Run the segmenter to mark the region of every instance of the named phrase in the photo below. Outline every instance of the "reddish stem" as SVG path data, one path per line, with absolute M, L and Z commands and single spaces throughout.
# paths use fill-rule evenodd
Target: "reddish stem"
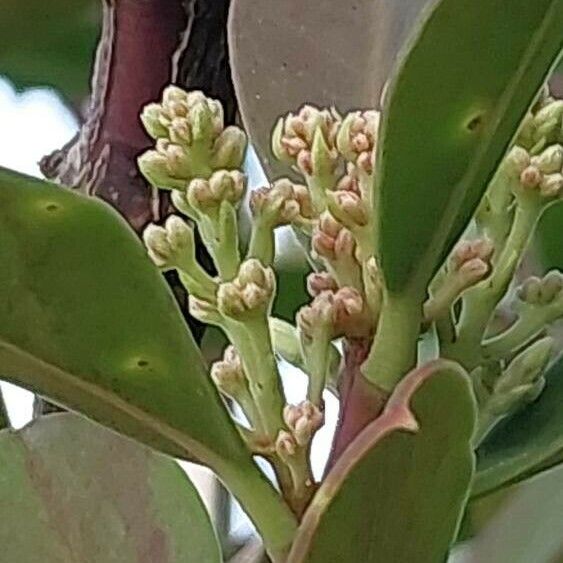
M 340 406 L 339 419 L 327 468 L 328 471 L 348 446 L 360 432 L 382 412 L 388 397 L 387 393 L 367 381 L 361 372 L 361 367 L 368 355 L 372 343 L 371 339 L 346 339 L 344 347 L 344 360 L 341 372 L 340 385 Z

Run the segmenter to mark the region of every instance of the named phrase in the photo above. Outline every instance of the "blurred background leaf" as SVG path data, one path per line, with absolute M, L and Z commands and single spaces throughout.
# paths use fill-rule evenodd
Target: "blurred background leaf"
M 91 63 L 97 40 L 101 13 L 101 2 L 97 0 L 3 0 L 0 9 L 0 74 L 4 74 L 19 88 L 34 86 L 51 86 L 72 101 L 80 102 L 88 92 Z

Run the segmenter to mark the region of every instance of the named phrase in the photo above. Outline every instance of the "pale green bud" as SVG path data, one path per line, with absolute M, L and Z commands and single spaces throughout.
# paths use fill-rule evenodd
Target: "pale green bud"
M 154 139 L 161 138 L 166 138 L 168 135 L 168 129 L 162 122 L 162 109 L 160 104 L 152 103 L 145 106 L 141 114 L 140 118 L 148 134 Z
M 188 297 L 189 312 L 194 318 L 204 323 L 218 326 L 222 326 L 223 318 L 215 305 L 209 301 L 195 297 L 192 293 Z
M 538 111 L 534 117 L 534 138 L 536 142 L 544 138 L 547 143 L 559 142 L 563 141 L 563 131 L 562 127 L 563 119 L 563 100 L 555 100 L 546 104 L 543 108 Z
M 293 463 L 293 459 L 298 451 L 298 445 L 294 437 L 291 433 L 284 430 L 281 430 L 276 438 L 275 447 L 276 452 L 282 461 L 289 464 Z
M 369 110 L 362 112 L 359 111 L 348 114 L 345 118 L 339 130 L 337 138 L 337 146 L 339 151 L 348 161 L 358 165 L 368 174 L 373 173 L 373 167 L 374 157 L 380 121 L 380 113 L 374 110 Z
M 301 221 L 312 218 L 313 213 L 312 204 L 309 192 L 305 186 L 292 183 L 289 179 L 285 178 L 276 181 L 271 187 L 257 189 L 250 194 L 250 206 L 254 217 L 260 218 L 265 223 L 273 228 L 279 226 Z
M 243 165 L 247 144 L 247 138 L 245 133 L 239 128 L 235 126 L 229 126 L 223 131 L 215 141 L 211 163 L 214 169 L 240 169 Z
M 563 146 L 559 144 L 550 146 L 543 151 L 540 155 L 536 156 L 531 159 L 531 164 L 539 169 L 544 174 L 552 174 L 561 172 L 563 165 Z
M 236 401 L 242 395 L 246 395 L 248 391 L 247 382 L 241 359 L 239 355 L 233 346 L 228 346 L 225 350 L 223 360 L 213 363 L 211 370 L 211 377 L 219 390 L 225 395 Z
M 272 268 L 266 268 L 256 259 L 249 259 L 241 264 L 238 275 L 233 281 L 221 284 L 218 291 L 217 298 L 219 311 L 226 316 L 238 319 L 269 312 L 275 292 L 275 276 Z
M 173 175 L 170 169 L 170 164 L 167 155 L 155 150 L 149 150 L 138 157 L 138 165 L 140 170 L 143 175 L 149 182 L 153 186 L 165 189 L 183 189 L 186 185 L 186 180 L 180 177 Z
M 180 218 L 173 215 L 166 220 L 164 227 L 157 226 L 152 224 L 147 227 L 143 233 L 143 239 L 149 255 L 155 264 L 161 268 L 170 268 L 183 266 L 187 262 L 191 263 L 195 258 L 195 245 L 193 229 Z

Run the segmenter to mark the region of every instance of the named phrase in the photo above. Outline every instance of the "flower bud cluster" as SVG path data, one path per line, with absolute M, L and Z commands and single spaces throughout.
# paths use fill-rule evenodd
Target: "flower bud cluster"
M 262 221 L 268 227 L 272 228 L 293 223 L 298 224 L 305 224 L 313 219 L 313 209 L 310 194 L 307 186 L 295 184 L 285 177 L 273 183 L 270 187 L 264 187 L 253 191 L 250 197 L 250 207 L 254 217 Z
M 354 164 L 360 169 L 369 174 L 373 173 L 375 157 L 375 152 L 380 121 L 380 113 L 375 110 L 353 112 L 347 115 L 341 125 L 337 137 L 337 147 L 339 151 L 346 160 Z
M 548 96 L 544 96 L 539 102 L 533 110 L 526 118 L 517 139 L 517 143 L 534 152 L 554 143 L 563 143 L 563 100 L 556 100 Z
M 324 424 L 324 416 L 320 409 L 310 401 L 304 401 L 296 405 L 288 405 L 284 408 L 283 417 L 285 423 L 290 430 L 296 445 L 300 447 L 307 447 L 310 443 L 314 435 Z
M 223 202 L 227 201 L 235 207 L 237 207 L 244 196 L 246 180 L 245 176 L 241 172 L 237 170 L 230 171 L 226 170 L 220 170 L 213 173 L 209 179 L 196 178 L 190 182 L 186 190 L 178 192 L 174 192 L 172 198 L 173 202 L 178 209 L 185 212 L 189 215 L 192 210 L 205 215 L 215 216 Z
M 527 165 L 522 171 L 520 175 L 520 186 L 522 194 L 537 194 L 543 199 L 554 199 L 561 195 L 563 188 L 563 147 L 560 143 L 549 146 L 538 155 L 530 157 Z
M 338 153 L 336 147 L 336 138 L 341 119 L 338 113 L 333 109 L 320 109 L 311 105 L 304 105 L 296 114 L 290 113 L 278 120 L 272 135 L 272 149 L 275 156 L 280 160 L 290 163 L 295 166 L 306 176 L 321 175 L 334 172 L 338 161 Z
M 356 241 L 351 231 L 343 226 L 340 222 L 336 220 L 332 214 L 328 212 L 324 212 L 320 217 L 312 237 L 312 249 L 315 254 L 330 261 L 334 261 L 346 257 L 355 257 Z
M 141 171 L 152 184 L 158 187 L 170 189 L 183 189 L 188 181 L 195 177 L 208 177 L 212 170 L 241 168 L 246 148 L 246 136 L 242 130 L 235 126 L 224 127 L 223 109 L 219 101 L 208 98 L 200 91 L 186 92 L 175 86 L 170 86 L 164 90 L 161 104 L 153 103 L 145 107 L 141 116 L 141 120 L 149 135 L 156 140 L 155 150 L 149 150 L 139 157 L 138 161 Z M 192 151 L 197 146 L 197 151 Z
M 233 400 L 237 400 L 243 393 L 247 394 L 247 381 L 241 358 L 236 350 L 233 346 L 229 346 L 225 349 L 223 359 L 214 363 L 211 368 L 211 377 L 219 390 L 225 395 Z
M 468 241 L 463 241 L 457 245 L 452 254 L 449 261 L 449 272 L 455 274 L 460 286 L 458 289 L 465 289 L 477 283 L 487 277 L 491 270 L 491 262 L 494 251 L 491 241 L 486 238 L 479 238 L 479 239 Z
M 275 276 L 272 268 L 266 268 L 256 259 L 249 259 L 241 264 L 238 275 L 232 282 L 222 283 L 219 287 L 217 295 L 218 310 L 225 316 L 240 320 L 252 316 L 269 312 L 275 292 Z
M 297 324 L 304 337 L 311 340 L 317 337 L 320 332 L 329 334 L 331 339 L 341 336 L 357 337 L 369 334 L 372 329 L 373 320 L 366 305 L 363 297 L 357 289 L 349 287 L 343 287 L 335 291 L 327 290 L 322 291 L 315 296 L 311 303 L 301 308 L 297 315 Z
M 193 229 L 183 220 L 179 217 L 173 215 L 168 218 L 163 226 L 151 224 L 147 226 L 143 233 L 143 239 L 149 255 L 153 261 L 159 268 L 168 269 L 185 265 L 186 260 L 190 260 L 192 256 L 195 256 L 195 246 Z
M 541 279 L 534 276 L 527 279 L 517 290 L 517 295 L 520 301 L 528 305 L 543 306 L 550 305 L 556 301 L 560 301 L 563 305 L 563 273 L 556 270 L 552 270 Z

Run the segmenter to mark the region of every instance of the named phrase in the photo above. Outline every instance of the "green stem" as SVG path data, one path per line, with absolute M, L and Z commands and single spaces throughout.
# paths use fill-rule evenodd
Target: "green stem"
M 289 508 L 265 477 L 257 472 L 244 471 L 232 464 L 225 464 L 226 466 L 219 476 L 233 494 L 241 503 L 248 515 L 255 525 L 263 540 L 269 555 L 273 563 L 283 563 L 290 547 L 297 529 L 297 521 Z
M 319 407 L 322 402 L 322 394 L 326 383 L 329 366 L 329 356 L 331 341 L 329 329 L 327 329 L 315 334 L 311 342 L 303 342 L 303 353 L 309 378 L 307 393 L 307 399 Z
M 521 201 L 517 208 L 514 219 L 507 241 L 494 265 L 491 276 L 480 284 L 467 291 L 464 296 L 457 341 L 451 346 L 443 350 L 446 356 L 458 361 L 468 369 L 472 369 L 478 365 L 481 359 L 481 344 L 491 317 L 495 308 L 507 290 L 526 247 L 531 237 L 538 219 L 541 212 L 541 206 L 531 201 Z
M 417 340 L 419 335 L 422 316 L 422 300 L 409 294 L 393 294 L 387 292 L 384 297 L 376 338 L 366 361 L 362 367 L 362 372 L 369 381 L 385 391 L 390 392 L 402 377 L 416 365 Z
M 248 379 L 249 389 L 258 410 L 264 430 L 269 438 L 274 442 L 280 429 L 284 427 L 282 415 L 284 405 L 283 392 L 275 358 L 272 348 L 267 321 L 261 317 L 243 322 L 229 322 L 227 328 L 228 336 L 241 355 Z
M 255 219 L 253 222 L 247 258 L 257 258 L 265 266 L 270 266 L 273 262 L 275 254 L 275 240 L 274 229 L 260 221 L 259 219 Z

